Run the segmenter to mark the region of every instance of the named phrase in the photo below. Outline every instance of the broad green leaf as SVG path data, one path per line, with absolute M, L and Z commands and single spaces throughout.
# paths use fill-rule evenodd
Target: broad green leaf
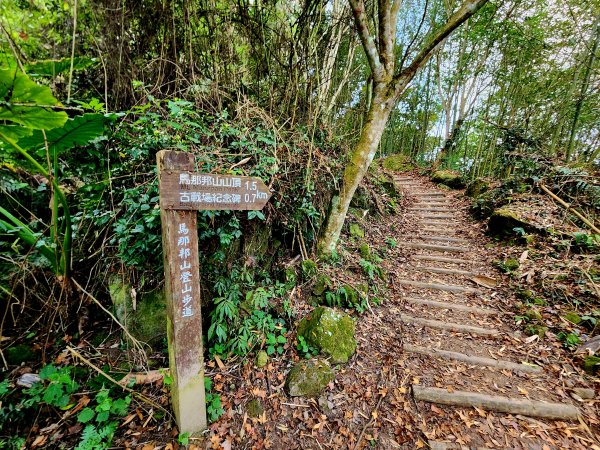
M 83 145 L 102 134 L 104 129 L 104 116 L 101 114 L 85 114 L 68 120 L 63 127 L 53 129 L 46 132 L 46 138 L 51 153 L 64 151 L 79 145 Z M 18 144 L 23 148 L 27 150 L 35 150 L 40 148 L 44 148 L 44 137 L 42 131 L 36 130 L 32 135 L 19 140 Z
M 58 101 L 53 95 L 49 87 L 35 83 L 17 69 L 0 70 L 0 119 L 20 124 L 30 128 L 47 130 L 64 125 L 68 118 L 65 111 L 54 111 L 51 107 L 60 105 Z
M 64 58 L 59 60 L 44 60 L 38 61 L 25 65 L 25 69 L 31 77 L 42 76 L 52 77 L 57 75 L 60 73 L 70 70 L 71 58 Z M 76 57 L 73 61 L 73 68 L 75 71 L 82 70 L 95 64 L 96 60 L 95 58 L 83 57 Z
M 12 140 L 17 141 L 22 138 L 31 135 L 33 131 L 31 128 L 13 125 L 0 125 L 0 133 Z

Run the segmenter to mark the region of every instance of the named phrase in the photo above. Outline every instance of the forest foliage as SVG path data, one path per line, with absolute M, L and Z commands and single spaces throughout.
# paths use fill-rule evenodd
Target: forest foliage
M 3 311 L 0 335 L 12 337 L 2 350 L 18 341 L 34 345 L 42 361 L 52 361 L 64 340 L 91 338 L 90 325 L 105 318 L 99 304 L 110 309 L 109 277 L 117 275 L 139 296 L 162 289 L 163 274 L 155 154 L 163 148 L 193 152 L 199 171 L 261 177 L 274 194 L 263 212 L 202 211 L 198 217 L 207 346 L 211 356 L 243 355 L 263 348 L 270 354 L 281 353 L 288 342 L 297 311 L 288 298 L 298 285 L 314 282 L 316 273 L 310 264 L 332 200 L 343 182 L 342 174 L 361 135 L 374 100 L 373 66 L 356 29 L 351 4 L 341 0 L 292 2 L 120 0 L 21 0 L 0 3 L 0 295 Z M 389 117 L 375 156 L 403 155 L 416 164 L 458 170 L 469 182 L 483 177 L 515 181 L 504 190 L 504 199 L 525 184 L 533 189 L 542 181 L 593 219 L 598 217 L 600 189 L 595 178 L 600 160 L 599 87 L 600 3 L 565 0 L 557 2 L 511 0 L 503 2 L 488 1 L 476 14 L 439 43 L 390 110 Z M 376 33 L 385 1 L 364 3 L 366 29 L 372 31 L 375 47 L 391 54 L 401 72 L 460 6 L 460 2 L 409 0 L 399 3 L 398 20 L 393 29 L 395 45 L 387 49 Z M 94 436 L 81 438 L 110 443 L 112 421 L 132 399 L 106 396 L 100 388 L 81 423 L 95 421 Z M 367 306 L 345 285 L 328 292 L 328 303 L 361 310 Z M 369 280 L 381 279 L 375 256 L 366 253 L 359 264 Z M 61 398 L 46 398 L 34 389 L 20 400 L 60 407 Z M 48 368 L 44 380 L 61 386 L 67 396 L 74 388 Z M 344 259 L 343 247 L 319 264 L 334 266 Z M 18 419 L 9 410 L 1 409 L 7 423 Z M 306 342 L 298 341 L 298 350 L 311 354 Z M 394 199 L 388 196 L 386 208 L 395 209 Z M 0 383 L 0 399 L 9 390 Z M 377 297 L 377 286 L 366 290 Z

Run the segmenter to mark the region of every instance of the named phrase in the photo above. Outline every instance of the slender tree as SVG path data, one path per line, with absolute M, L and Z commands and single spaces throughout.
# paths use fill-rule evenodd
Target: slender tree
M 390 114 L 411 81 L 420 69 L 424 66 L 438 46 L 455 30 L 484 5 L 488 0 L 467 0 L 438 28 L 426 39 L 410 64 L 404 65 L 404 61 L 409 52 L 411 45 L 405 46 L 404 56 L 398 63 L 396 54 L 397 20 L 402 0 L 378 0 L 376 35 L 369 28 L 364 0 L 349 0 L 358 34 L 368 61 L 373 82 L 372 99 L 358 142 L 352 152 L 344 171 L 339 194 L 333 198 L 330 212 L 326 220 L 325 227 L 318 244 L 318 250 L 321 255 L 330 254 L 336 247 L 347 213 L 352 198 L 356 189 L 366 173 L 374 157 Z

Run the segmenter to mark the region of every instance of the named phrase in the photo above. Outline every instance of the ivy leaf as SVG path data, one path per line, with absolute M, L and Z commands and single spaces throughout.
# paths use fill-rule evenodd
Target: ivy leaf
M 93 418 L 95 414 L 94 410 L 88 407 L 87 407 L 80 411 L 80 412 L 77 416 L 77 420 L 81 423 L 85 423 L 89 422 Z
M 37 84 L 26 75 L 16 69 L 0 70 L 0 119 L 16 123 L 30 128 L 47 130 L 63 126 L 68 118 L 65 111 L 54 111 L 51 107 L 60 105 L 58 101 L 53 95 L 49 87 Z

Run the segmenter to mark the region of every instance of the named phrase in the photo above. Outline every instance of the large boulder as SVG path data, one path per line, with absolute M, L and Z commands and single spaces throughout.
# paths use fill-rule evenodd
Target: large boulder
M 334 364 L 346 363 L 351 355 L 355 352 L 357 344 L 354 337 L 355 327 L 355 321 L 348 315 L 330 308 L 321 306 L 314 309 L 311 314 L 302 320 L 298 328 L 298 335 L 304 337 L 307 343 L 318 349 L 323 354 L 329 356 Z
M 517 211 L 507 206 L 494 210 L 491 215 L 488 222 L 488 229 L 491 234 L 505 236 L 515 234 L 514 228 L 521 228 L 525 231 L 532 229 L 532 225 Z
M 450 170 L 436 170 L 431 176 L 431 180 L 436 183 L 440 184 L 456 189 L 462 189 L 465 185 L 463 179 L 460 173 Z
M 325 387 L 335 378 L 335 374 L 327 361 L 321 358 L 315 358 L 307 361 L 302 361 L 292 368 L 289 373 L 286 382 L 286 388 L 290 396 L 299 396 L 315 398 L 318 397 Z
M 468 197 L 475 198 L 479 197 L 490 189 L 490 183 L 482 178 L 477 178 L 469 183 L 468 184 L 465 193 Z
M 110 278 L 108 285 L 110 297 L 114 306 L 115 314 L 120 323 L 125 327 L 132 336 L 141 341 L 151 344 L 158 344 L 166 335 L 166 298 L 162 290 L 144 294 L 136 299 L 135 310 L 131 294 L 132 290 L 131 285 L 124 281 L 122 276 L 115 275 Z

